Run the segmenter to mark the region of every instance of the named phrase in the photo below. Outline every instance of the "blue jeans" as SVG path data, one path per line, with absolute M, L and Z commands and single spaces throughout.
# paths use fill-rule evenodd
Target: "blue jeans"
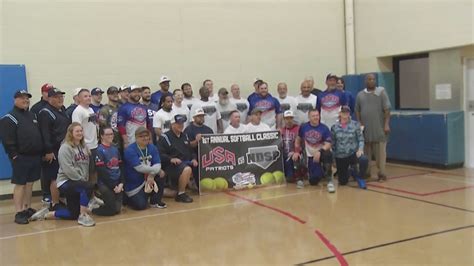
M 368 160 L 366 156 L 363 155 L 360 157 L 358 159 L 355 153 L 345 158 L 336 158 L 336 164 L 338 175 L 339 185 L 346 185 L 351 174 L 355 179 L 359 179 L 362 177 L 362 173 L 366 173 L 368 165 Z M 351 171 L 348 170 L 351 169 Z

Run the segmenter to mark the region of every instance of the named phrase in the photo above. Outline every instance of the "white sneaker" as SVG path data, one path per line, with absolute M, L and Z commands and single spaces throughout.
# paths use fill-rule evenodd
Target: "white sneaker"
M 327 185 L 328 192 L 330 193 L 334 193 L 335 191 L 335 187 L 333 183 L 334 182 L 329 182 Z
M 304 182 L 302 180 L 298 180 L 296 184 L 296 188 L 300 189 L 304 188 Z
M 95 225 L 95 221 L 92 218 L 92 217 L 87 214 L 81 214 L 78 219 L 78 224 L 79 224 L 86 227 L 90 227 Z
M 91 212 L 94 209 L 100 208 L 99 207 L 104 205 L 104 202 L 100 199 L 94 196 L 89 202 L 88 204 L 88 208 Z
M 43 220 L 45 219 L 47 214 L 49 213 L 49 208 L 47 207 L 45 207 L 37 211 L 30 217 L 30 221 Z

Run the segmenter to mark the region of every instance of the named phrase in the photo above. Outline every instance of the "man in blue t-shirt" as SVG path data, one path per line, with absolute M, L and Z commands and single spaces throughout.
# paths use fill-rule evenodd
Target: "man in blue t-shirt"
M 321 123 L 325 124 L 330 129 L 338 120 L 340 108 L 346 104 L 346 97 L 345 93 L 336 89 L 336 86 L 338 77 L 333 74 L 328 74 L 326 78 L 327 89 L 323 92 L 321 92 L 317 98 L 317 104 L 316 108 L 320 111 Z
M 124 154 L 125 164 L 125 177 L 124 191 L 128 198 L 128 205 L 134 209 L 142 210 L 147 208 L 149 197 L 150 206 L 157 208 L 166 208 L 167 206 L 162 200 L 164 189 L 164 173 L 161 169 L 161 162 L 158 150 L 153 144 L 150 144 L 151 132 L 144 127 L 139 127 L 135 132 L 136 142 L 130 144 L 126 149 Z
M 160 86 L 160 90 L 157 91 L 152 94 L 151 95 L 151 102 L 155 104 L 159 105 L 160 101 L 160 100 L 162 96 L 171 93 L 169 92 L 170 84 L 171 80 L 166 76 L 161 76 L 159 86 Z M 161 106 L 158 107 L 161 108 Z
M 296 159 L 301 156 L 298 151 L 303 145 L 306 153 L 309 175 L 309 181 L 310 185 L 317 185 L 323 176 L 329 180 L 327 187 L 330 193 L 335 192 L 334 184 L 332 178 L 332 167 L 331 138 L 331 133 L 328 127 L 320 122 L 319 110 L 314 109 L 309 111 L 308 115 L 309 117 L 309 122 L 300 125 L 298 136 L 295 142 L 295 153 Z
M 266 124 L 273 130 L 281 128 L 282 120 L 282 114 L 279 101 L 270 94 L 268 92 L 268 84 L 265 82 L 260 82 L 258 88 L 258 94 L 254 97 L 249 99 L 249 110 L 248 115 L 252 114 L 253 109 L 259 108 L 262 112 L 262 122 Z

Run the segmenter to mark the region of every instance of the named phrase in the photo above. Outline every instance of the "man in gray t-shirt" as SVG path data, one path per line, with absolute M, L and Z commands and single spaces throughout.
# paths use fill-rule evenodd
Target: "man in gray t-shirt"
M 386 163 L 386 147 L 387 137 L 390 131 L 389 123 L 390 117 L 390 111 L 391 107 L 389 99 L 383 87 L 377 87 L 375 76 L 374 74 L 368 74 L 365 78 L 366 88 L 357 95 L 355 108 L 356 114 L 358 120 L 364 128 L 364 135 L 365 143 L 364 152 L 370 160 L 372 157 L 372 153 L 374 153 L 376 158 L 377 166 L 379 168 L 378 177 L 378 181 L 381 182 L 386 181 L 385 165 Z M 370 177 L 370 163 L 366 174 Z

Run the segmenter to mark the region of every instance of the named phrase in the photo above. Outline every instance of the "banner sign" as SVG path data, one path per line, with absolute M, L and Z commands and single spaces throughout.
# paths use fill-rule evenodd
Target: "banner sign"
M 198 152 L 200 167 L 199 178 L 200 176 L 200 192 L 205 191 L 220 191 L 230 189 L 238 189 L 251 188 L 262 185 L 281 184 L 285 182 L 285 178 L 283 170 L 283 158 L 280 132 L 276 131 L 242 134 L 225 134 L 203 135 L 198 145 Z

